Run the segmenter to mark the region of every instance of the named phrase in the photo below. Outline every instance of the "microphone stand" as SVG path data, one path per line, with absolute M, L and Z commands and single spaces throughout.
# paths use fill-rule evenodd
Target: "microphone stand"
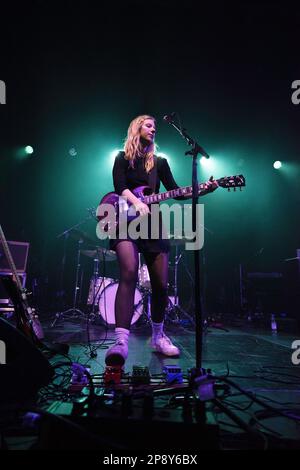
M 203 375 L 202 370 L 202 354 L 203 332 L 203 318 L 200 283 L 200 250 L 194 249 L 194 261 L 195 283 L 194 294 L 195 316 L 195 342 L 196 364 L 196 375 Z M 209 159 L 209 156 L 199 144 L 187 134 L 186 129 L 177 126 L 173 120 L 173 115 L 170 116 L 165 116 L 164 120 L 178 131 L 182 137 L 192 149 L 185 152 L 185 155 L 191 155 L 193 159 L 192 166 L 192 229 L 193 233 L 197 233 L 198 226 L 197 228 L 196 210 L 199 196 L 198 195 L 197 160 L 198 155 L 199 153 Z

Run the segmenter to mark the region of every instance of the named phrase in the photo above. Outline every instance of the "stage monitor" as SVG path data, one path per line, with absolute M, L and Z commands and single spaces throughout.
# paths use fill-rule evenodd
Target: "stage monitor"
M 7 241 L 8 247 L 16 267 L 17 273 L 22 273 L 26 272 L 27 263 L 29 247 L 29 243 L 27 242 L 11 241 Z M 0 240 L 0 273 L 4 274 L 7 273 L 11 273 L 11 269 L 5 254 L 2 242 Z

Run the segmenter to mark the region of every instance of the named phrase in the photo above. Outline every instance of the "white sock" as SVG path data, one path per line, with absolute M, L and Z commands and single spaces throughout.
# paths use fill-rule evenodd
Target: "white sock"
M 128 340 L 130 332 L 129 330 L 124 328 L 118 327 L 115 328 L 115 333 L 116 341 L 118 341 L 120 340 L 126 343 L 128 343 Z
M 153 339 L 157 339 L 157 338 L 162 336 L 163 334 L 163 330 L 164 322 L 158 323 L 156 323 L 152 321 L 152 337 Z

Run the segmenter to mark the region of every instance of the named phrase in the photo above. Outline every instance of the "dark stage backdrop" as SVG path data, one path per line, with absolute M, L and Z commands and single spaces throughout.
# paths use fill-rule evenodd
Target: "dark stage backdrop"
M 180 5 L 167 1 L 140 2 L 136 1 L 115 2 L 110 6 L 89 2 L 83 4 L 67 1 L 58 3 L 30 2 L 10 6 L 1 20 L 1 58 L 0 79 L 6 83 L 6 104 L 0 106 L 1 129 L 0 156 L 1 223 L 8 239 L 30 242 L 29 282 L 35 279 L 37 295 L 45 308 L 54 309 L 60 285 L 63 239 L 56 236 L 87 217 L 86 207 L 96 206 L 102 196 L 112 189 L 112 151 L 122 147 L 130 120 L 139 114 L 149 113 L 156 117 L 158 126 L 157 140 L 161 151 L 167 155 L 177 183 L 183 186 L 191 182 L 191 159 L 183 154 L 187 148 L 178 134 L 162 120 L 164 114 L 177 110 L 183 124 L 211 156 L 210 167 L 199 166 L 199 179 L 243 173 L 248 182 L 244 192 L 228 193 L 222 189 L 204 198 L 205 208 L 205 277 L 208 309 L 234 309 L 238 298 L 237 272 L 240 264 L 250 271 L 283 271 L 284 259 L 293 257 L 300 246 L 299 225 L 299 130 L 300 106 L 292 102 L 292 82 L 300 79 L 298 37 L 300 18 L 299 7 L 272 2 L 242 2 L 237 5 L 222 2 L 205 7 L 197 2 L 185 1 Z M 76 241 L 68 238 L 64 282 L 70 303 L 75 275 Z M 187 303 L 190 297 L 189 278 L 182 263 L 179 272 L 181 300 Z M 80 227 L 96 242 L 95 225 L 91 219 Z M 117 277 L 117 267 L 111 262 L 105 269 L 109 277 Z M 84 259 L 86 281 L 92 274 L 91 259 Z M 21 152 L 25 145 L 32 145 L 34 153 L 26 158 Z M 184 256 L 185 265 L 192 271 L 192 254 L 187 252 Z M 277 172 L 273 167 L 274 160 L 281 160 L 284 166 Z

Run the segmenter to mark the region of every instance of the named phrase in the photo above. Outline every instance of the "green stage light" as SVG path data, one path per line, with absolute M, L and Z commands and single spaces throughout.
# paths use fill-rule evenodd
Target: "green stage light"
M 69 150 L 69 152 L 68 152 L 71 157 L 73 157 L 77 156 L 77 151 L 75 147 L 71 147 Z
M 206 157 L 202 156 L 200 159 L 201 166 L 209 171 L 215 169 L 216 163 L 214 159 L 215 158 L 210 157 L 208 160 Z
M 276 161 L 273 163 L 273 167 L 276 169 L 280 169 L 282 166 L 282 162 L 280 161 Z
M 28 155 L 32 154 L 34 151 L 33 147 L 29 145 L 25 147 L 25 153 Z

